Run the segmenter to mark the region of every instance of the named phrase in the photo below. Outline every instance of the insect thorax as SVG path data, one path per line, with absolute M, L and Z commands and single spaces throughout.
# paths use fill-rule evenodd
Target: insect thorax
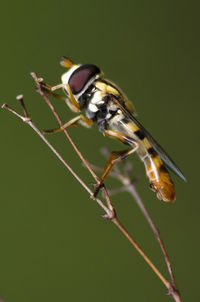
M 79 98 L 79 103 L 81 107 L 81 110 L 84 110 L 87 117 L 97 123 L 98 126 L 100 131 L 107 129 L 113 118 L 117 118 L 118 115 L 119 117 L 119 108 L 113 100 L 113 95 L 104 91 L 98 89 L 94 82 Z

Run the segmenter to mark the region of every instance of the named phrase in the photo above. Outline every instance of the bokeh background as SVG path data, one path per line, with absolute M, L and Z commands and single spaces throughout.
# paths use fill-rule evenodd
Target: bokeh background
M 26 105 L 34 121 L 40 129 L 57 127 L 56 121 L 42 99 L 36 92 L 30 72 L 35 71 L 50 84 L 58 84 L 64 70 L 59 64 L 61 56 L 66 55 L 76 62 L 96 64 L 102 68 L 107 77 L 119 84 L 133 102 L 137 110 L 139 119 L 180 166 L 188 180 L 186 184 L 174 176 L 178 198 L 172 205 L 156 200 L 155 194 L 148 189 L 148 181 L 144 176 L 137 186 L 138 190 L 160 231 L 166 245 L 175 272 L 176 280 L 184 301 L 199 301 L 199 257 L 200 253 L 199 232 L 200 223 L 199 218 L 200 207 L 199 198 L 199 102 L 200 98 L 199 87 L 200 71 L 199 60 L 200 49 L 199 34 L 199 10 L 198 1 L 104 1 L 37 1 L 18 0 L 10 2 L 2 1 L 0 22 L 1 52 L 0 60 L 1 72 L 1 103 L 6 102 L 17 110 L 21 110 L 15 99 L 16 95 L 23 93 Z M 0 295 L 6 302 L 83 301 L 172 301 L 162 284 L 127 241 L 111 223 L 102 219 L 103 212 L 79 185 L 32 130 L 4 109 L 0 111 L 1 150 L 0 250 Z M 147 223 L 135 203 L 127 193 L 114 196 L 112 200 L 117 210 L 119 218 L 163 273 L 167 276 L 165 265 L 158 245 Z M 70 133 L 84 155 L 91 162 L 103 167 L 105 160 L 100 153 L 101 146 L 107 146 L 110 151 L 124 149 L 119 143 L 103 137 L 94 126 L 90 131 L 81 127 L 70 129 Z M 89 186 L 93 179 L 84 168 L 63 134 L 48 137 Z M 53 100 L 65 122 L 75 115 L 61 102 Z M 132 156 L 135 176 L 143 171 L 143 166 L 136 156 Z M 109 186 L 117 187 L 120 183 L 108 181 Z

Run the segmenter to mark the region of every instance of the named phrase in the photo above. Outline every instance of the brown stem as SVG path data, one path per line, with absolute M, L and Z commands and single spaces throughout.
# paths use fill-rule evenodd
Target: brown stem
M 109 175 L 117 179 L 122 182 L 124 186 L 114 189 L 111 191 L 111 195 L 114 194 L 118 194 L 116 193 L 127 191 L 132 195 L 149 224 L 155 235 L 157 239 L 164 257 L 170 277 L 171 281 L 172 289 L 174 290 L 169 289 L 169 294 L 173 296 L 176 302 L 177 301 L 181 301 L 179 293 L 177 289 L 177 285 L 176 284 L 174 275 L 168 255 L 162 239 L 158 230 L 150 215 L 145 206 L 141 198 L 137 192 L 135 186 L 131 180 L 131 179 L 128 172 L 131 172 L 126 170 L 124 166 L 123 172 L 124 174 L 123 175 L 119 169 L 115 169 L 115 171 L 111 171 Z M 102 172 L 102 168 L 99 167 L 90 163 L 90 166 L 96 171 L 98 171 Z M 108 153 L 104 148 L 104 155 L 108 156 Z
M 110 201 L 110 198 L 104 185 L 103 189 L 108 208 L 105 206 L 102 201 L 97 198 L 94 198 L 96 201 L 106 213 L 106 218 L 110 219 L 119 229 L 125 236 L 129 241 L 135 248 L 147 263 L 164 284 L 168 290 L 169 294 L 173 297 L 176 302 L 182 302 L 178 293 L 170 283 L 169 281 L 164 278 L 164 277 L 156 267 L 142 250 L 131 236 L 121 224 L 117 218 L 113 207 Z M 64 160 L 61 156 L 49 142 L 35 125 L 29 116 L 25 106 L 21 94 L 18 98 L 20 102 L 24 112 L 24 116 L 22 116 L 5 104 L 1 107 L 8 110 L 17 116 L 29 125 L 40 137 L 48 146 L 57 157 L 64 165 L 73 175 L 90 195 L 91 197 L 92 192 L 87 186 L 72 169 Z M 32 76 L 36 82 L 38 90 L 51 109 L 58 121 L 61 127 L 62 122 L 51 103 L 44 93 L 41 88 L 37 77 L 35 73 L 31 73 Z M 88 163 L 84 158 L 72 140 L 65 128 L 64 131 L 75 150 L 96 181 L 98 182 L 99 180 L 98 176 L 94 172 Z M 119 171 L 116 169 L 117 173 Z
M 114 172 L 110 172 L 110 174 L 109 175 L 121 181 L 124 185 L 123 187 L 117 189 L 113 191 L 114 195 L 117 192 L 127 191 L 132 195 L 149 224 L 155 235 L 158 241 L 164 257 L 168 270 L 173 288 L 177 289 L 177 288 L 174 275 L 168 255 L 166 249 L 162 240 L 160 236 L 160 234 L 158 230 L 149 213 L 146 208 L 133 183 L 132 182 L 128 172 L 124 166 L 123 170 L 124 174 L 123 175 L 119 169 Z M 94 165 L 90 164 L 91 168 L 92 167 L 96 170 L 100 170 L 102 169 Z M 105 149 L 104 153 L 107 157 L 107 153 Z
M 135 248 L 138 252 L 148 264 L 152 269 L 155 273 L 160 279 L 169 291 L 171 290 L 171 285 L 169 281 L 165 279 L 158 269 L 157 268 L 146 255 L 143 251 L 134 240 L 122 225 L 117 218 L 113 218 L 112 220 L 113 222 L 121 231 L 129 241 Z
M 153 231 L 159 243 L 161 249 L 164 256 L 165 261 L 167 266 L 171 281 L 172 284 L 175 289 L 177 288 L 174 275 L 168 255 L 162 239 L 161 240 L 160 234 L 158 230 L 146 208 L 135 188 L 131 183 L 128 187 L 127 185 L 127 191 L 133 196 L 135 200 L 145 217 Z
M 129 186 L 127 186 L 128 190 L 132 195 L 135 199 L 138 205 L 149 223 L 159 243 L 165 259 L 170 276 L 171 280 L 172 286 L 170 284 L 170 288 L 172 288 L 173 287 L 176 291 L 176 285 L 174 276 L 169 259 L 168 255 L 165 248 L 162 240 L 161 239 L 159 232 L 144 205 L 134 186 L 131 183 L 130 179 L 128 179 Z M 58 122 L 61 127 L 62 123 L 62 122 L 54 107 L 51 103 L 42 89 L 37 76 L 35 73 L 31 73 L 32 76 L 36 83 L 38 91 L 44 99 L 52 111 Z M 98 177 L 94 172 L 90 165 L 83 156 L 73 141 L 68 132 L 65 128 L 64 132 L 80 158 L 91 174 L 97 182 L 99 182 L 99 178 Z M 110 212 L 108 217 L 112 217 L 113 213 L 114 213 L 114 209 L 111 203 L 107 192 L 104 185 L 103 191 L 104 189 L 104 195 Z M 130 173 L 126 173 L 126 169 L 124 169 L 125 175 L 125 177 L 121 177 L 120 172 L 120 171 L 117 166 L 116 164 L 114 168 L 115 172 L 118 176 L 122 182 L 125 181 L 124 185 L 127 185 L 127 177 Z M 107 152 L 106 147 L 103 152 L 106 154 Z
M 93 193 L 83 181 L 70 166 L 62 157 L 51 144 L 41 132 L 35 125 L 32 121 L 30 117 L 25 116 L 25 117 L 21 115 L 14 110 L 6 104 L 4 104 L 3 103 L 2 108 L 6 109 L 18 117 L 24 122 L 28 124 L 39 136 L 51 150 L 56 156 L 71 173 L 75 178 L 90 195 L 90 197 Z M 111 215 L 110 212 L 110 211 L 103 203 L 100 199 L 96 198 L 94 198 L 95 200 L 101 207 L 106 213 L 109 217 Z M 21 102 L 21 104 L 22 106 L 23 102 Z M 22 97 L 21 94 L 20 97 Z
M 166 287 L 168 290 L 168 294 L 177 302 L 181 302 L 181 299 L 178 291 L 173 287 L 169 281 L 164 278 L 164 277 L 157 268 L 147 256 L 134 240 L 122 225 L 116 217 L 112 219 L 113 223 L 119 228 L 124 235 L 135 248 L 142 257 L 148 264 L 155 273 Z

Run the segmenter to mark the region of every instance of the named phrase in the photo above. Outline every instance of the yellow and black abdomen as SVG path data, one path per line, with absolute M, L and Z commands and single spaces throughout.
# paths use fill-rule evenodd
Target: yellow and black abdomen
M 149 178 L 150 183 L 150 187 L 157 195 L 158 199 L 170 202 L 175 200 L 175 188 L 168 171 L 160 157 L 153 147 L 151 143 L 144 133 L 133 121 L 129 121 L 126 119 L 122 119 L 118 121 L 122 129 L 123 126 L 123 132 L 126 133 L 127 137 L 131 137 L 137 142 L 139 146 L 137 152 L 140 158 L 143 162 L 145 167 L 147 177 Z M 130 141 L 129 145 L 131 145 L 131 141 Z
M 156 191 L 157 198 L 161 200 L 170 202 L 175 200 L 175 188 L 170 176 L 160 157 L 151 145 L 146 137 L 144 139 L 140 141 L 140 146 L 138 150 L 138 154 L 143 162 L 144 162 L 145 167 L 147 176 L 148 176 L 150 183 L 150 187 L 155 193 Z

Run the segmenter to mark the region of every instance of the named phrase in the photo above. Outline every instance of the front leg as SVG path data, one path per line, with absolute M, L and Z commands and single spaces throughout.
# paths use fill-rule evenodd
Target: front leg
M 75 98 L 73 94 L 69 85 L 70 84 L 66 84 L 62 83 L 55 86 L 52 86 L 44 82 L 42 78 L 38 80 L 38 81 L 45 92 L 46 92 L 50 95 L 56 98 L 65 100 L 70 109 L 75 112 L 80 112 L 80 105 Z M 65 92 L 65 96 L 64 96 L 57 94 L 54 93 L 55 89 L 56 90 L 61 88 L 63 88 L 64 92 Z
M 48 84 L 43 81 L 43 78 L 39 78 L 38 81 L 39 84 L 45 89 L 53 92 L 53 91 L 57 90 L 61 88 L 64 88 L 65 84 L 62 83 L 54 86 L 52 86 Z
M 66 128 L 72 126 L 76 126 L 81 124 L 83 126 L 87 128 L 90 128 L 93 122 L 93 121 L 89 119 L 85 116 L 83 114 L 79 114 L 81 115 L 75 117 L 60 127 L 55 129 L 43 130 L 43 134 L 51 133 L 55 133 L 60 132 Z
M 49 85 L 42 82 L 43 83 L 40 83 L 41 86 L 43 91 L 49 95 L 55 97 L 53 98 L 59 99 L 65 101 L 66 101 L 67 96 L 58 94 L 54 92 L 50 89 L 49 88 L 50 86 Z

